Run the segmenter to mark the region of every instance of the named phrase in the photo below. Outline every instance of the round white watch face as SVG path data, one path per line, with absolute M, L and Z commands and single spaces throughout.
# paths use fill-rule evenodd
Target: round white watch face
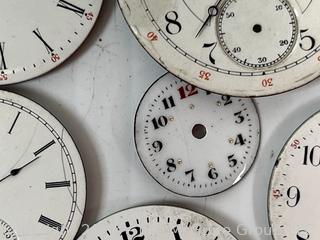
M 253 0 L 243 0 L 241 1 L 227 0 L 222 9 L 218 19 L 218 37 L 221 45 L 227 55 L 241 65 L 255 69 L 271 67 L 287 58 L 295 46 L 298 35 L 298 22 L 294 10 L 286 0 L 259 1 Z M 248 6 L 253 9 L 264 9 L 264 15 L 255 16 L 254 19 L 248 12 Z M 240 24 L 245 24 L 245 28 L 238 27 Z M 263 18 L 267 17 L 273 21 L 267 21 Z M 252 28 L 247 27 L 249 24 Z
M 318 220 L 320 216 L 320 208 L 318 202 L 320 194 L 317 188 L 317 183 L 319 178 L 320 154 L 320 113 L 317 113 L 304 123 L 290 138 L 284 147 L 275 165 L 270 183 L 269 194 L 269 217 L 274 240 L 287 239 L 308 240 L 320 238 L 320 232 L 318 224 Z
M 320 7 L 320 2 L 309 0 L 237 0 L 205 0 L 201 1 L 191 0 L 170 0 L 166 1 L 148 0 L 118 0 L 125 17 L 132 30 L 144 48 L 161 64 L 173 74 L 190 83 L 204 89 L 225 95 L 242 96 L 259 96 L 275 94 L 290 90 L 303 85 L 316 78 L 320 73 L 319 67 L 320 61 L 320 29 L 318 11 Z
M 208 239 L 231 240 L 236 240 L 236 238 L 223 227 L 211 219 L 207 217 L 186 209 L 166 206 L 143 206 L 122 211 L 112 215 L 102 220 L 83 233 L 78 240 L 93 239 L 131 240 L 145 240 L 149 239 L 158 240 L 166 239 L 181 240 L 204 240 Z
M 253 100 L 218 95 L 202 90 L 182 81 L 168 73 L 154 83 L 145 94 L 137 110 L 135 121 L 135 141 L 138 154 L 146 169 L 156 181 L 169 190 L 178 194 L 192 197 L 209 196 L 226 190 L 241 180 L 253 164 L 258 149 L 260 138 L 260 128 L 259 119 Z
M 6 30 L 1 32 L 0 45 L 0 85 L 5 84 L 11 84 L 30 79 L 45 73 L 61 64 L 67 58 L 80 46 L 87 36 L 92 28 L 96 20 L 102 4 L 102 0 L 53 0 L 49 1 L 35 0 L 30 0 L 26 1 L 4 1 L 1 5 L 1 11 L 0 28 Z
M 0 240 L 8 239 L 31 240 L 73 240 L 77 232 L 81 222 L 85 205 L 86 195 L 86 181 L 82 161 L 75 145 L 65 128 L 47 111 L 35 103 L 21 96 L 0 90 L 0 159 L 1 164 L 0 173 L 0 225 Z

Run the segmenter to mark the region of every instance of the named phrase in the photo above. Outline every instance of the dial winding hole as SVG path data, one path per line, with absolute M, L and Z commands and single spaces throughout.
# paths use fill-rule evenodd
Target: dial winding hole
M 262 32 L 262 26 L 259 24 L 255 24 L 253 27 L 253 31 L 256 33 L 258 33 Z
M 207 134 L 207 131 L 205 126 L 201 124 L 196 124 L 192 129 L 192 134 L 196 139 L 200 139 L 204 138 Z

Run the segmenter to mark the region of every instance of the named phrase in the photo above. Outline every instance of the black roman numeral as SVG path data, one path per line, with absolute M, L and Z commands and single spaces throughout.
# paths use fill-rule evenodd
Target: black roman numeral
M 6 70 L 7 68 L 5 58 L 4 56 L 5 42 L 0 42 L 0 53 L 1 57 L 0 66 L 0 70 Z
M 61 181 L 59 182 L 46 182 L 45 185 L 46 189 L 55 188 L 70 187 L 71 183 L 70 185 L 70 181 Z
M 37 29 L 33 31 L 33 32 L 38 39 L 43 43 L 48 53 L 49 54 L 53 55 L 54 50 L 43 38 L 38 28 L 35 28 Z
M 18 112 L 14 120 L 13 124 L 12 124 L 10 129 L 8 133 L 9 134 L 11 134 L 15 125 L 16 125 L 16 123 L 21 113 L 22 112 Z
M 47 144 L 35 152 L 34 153 L 35 156 L 37 156 L 47 149 L 54 144 L 55 144 L 55 141 L 53 140 Z
M 78 15 L 78 16 L 82 17 L 84 15 L 85 11 L 85 9 L 83 9 L 75 5 L 64 0 L 59 0 L 59 1 L 57 5 L 57 6 L 71 11 Z
M 62 224 L 59 223 L 49 218 L 42 215 L 41 215 L 38 221 L 38 222 L 47 226 L 51 228 L 60 232 L 62 228 Z

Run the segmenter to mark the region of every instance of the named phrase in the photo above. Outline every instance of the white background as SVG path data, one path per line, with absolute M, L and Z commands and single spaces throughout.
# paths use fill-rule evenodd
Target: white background
M 26 96 L 42 105 L 60 119 L 73 137 L 81 153 L 86 170 L 88 187 L 87 208 L 83 222 L 91 225 L 105 216 L 125 208 L 147 204 L 170 204 L 189 208 L 209 216 L 231 229 L 235 236 L 241 240 L 264 239 L 271 239 L 270 236 L 262 236 L 256 232 L 257 227 L 268 227 L 267 208 L 267 197 L 269 178 L 277 155 L 291 133 L 309 116 L 320 108 L 320 81 L 315 81 L 300 89 L 277 96 L 256 99 L 261 119 L 262 131 L 262 140 L 260 150 L 255 164 L 245 179 L 235 187 L 221 194 L 212 197 L 192 199 L 175 195 L 162 188 L 145 171 L 135 151 L 133 136 L 133 124 L 135 111 L 143 94 L 152 83 L 165 72 L 139 45 L 127 26 L 115 0 L 105 1 L 96 26 L 84 45 L 70 59 L 57 69 L 42 77 L 20 84 L 3 88 Z M 248 230 L 251 234 L 244 236 L 237 234 L 237 225 Z

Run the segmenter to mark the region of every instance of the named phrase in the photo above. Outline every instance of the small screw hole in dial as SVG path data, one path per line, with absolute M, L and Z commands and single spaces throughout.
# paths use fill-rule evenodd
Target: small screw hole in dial
M 206 127 L 204 125 L 200 124 L 196 124 L 196 126 L 195 124 L 192 130 L 192 134 L 195 138 L 200 139 L 204 138 L 206 136 L 207 132 Z

